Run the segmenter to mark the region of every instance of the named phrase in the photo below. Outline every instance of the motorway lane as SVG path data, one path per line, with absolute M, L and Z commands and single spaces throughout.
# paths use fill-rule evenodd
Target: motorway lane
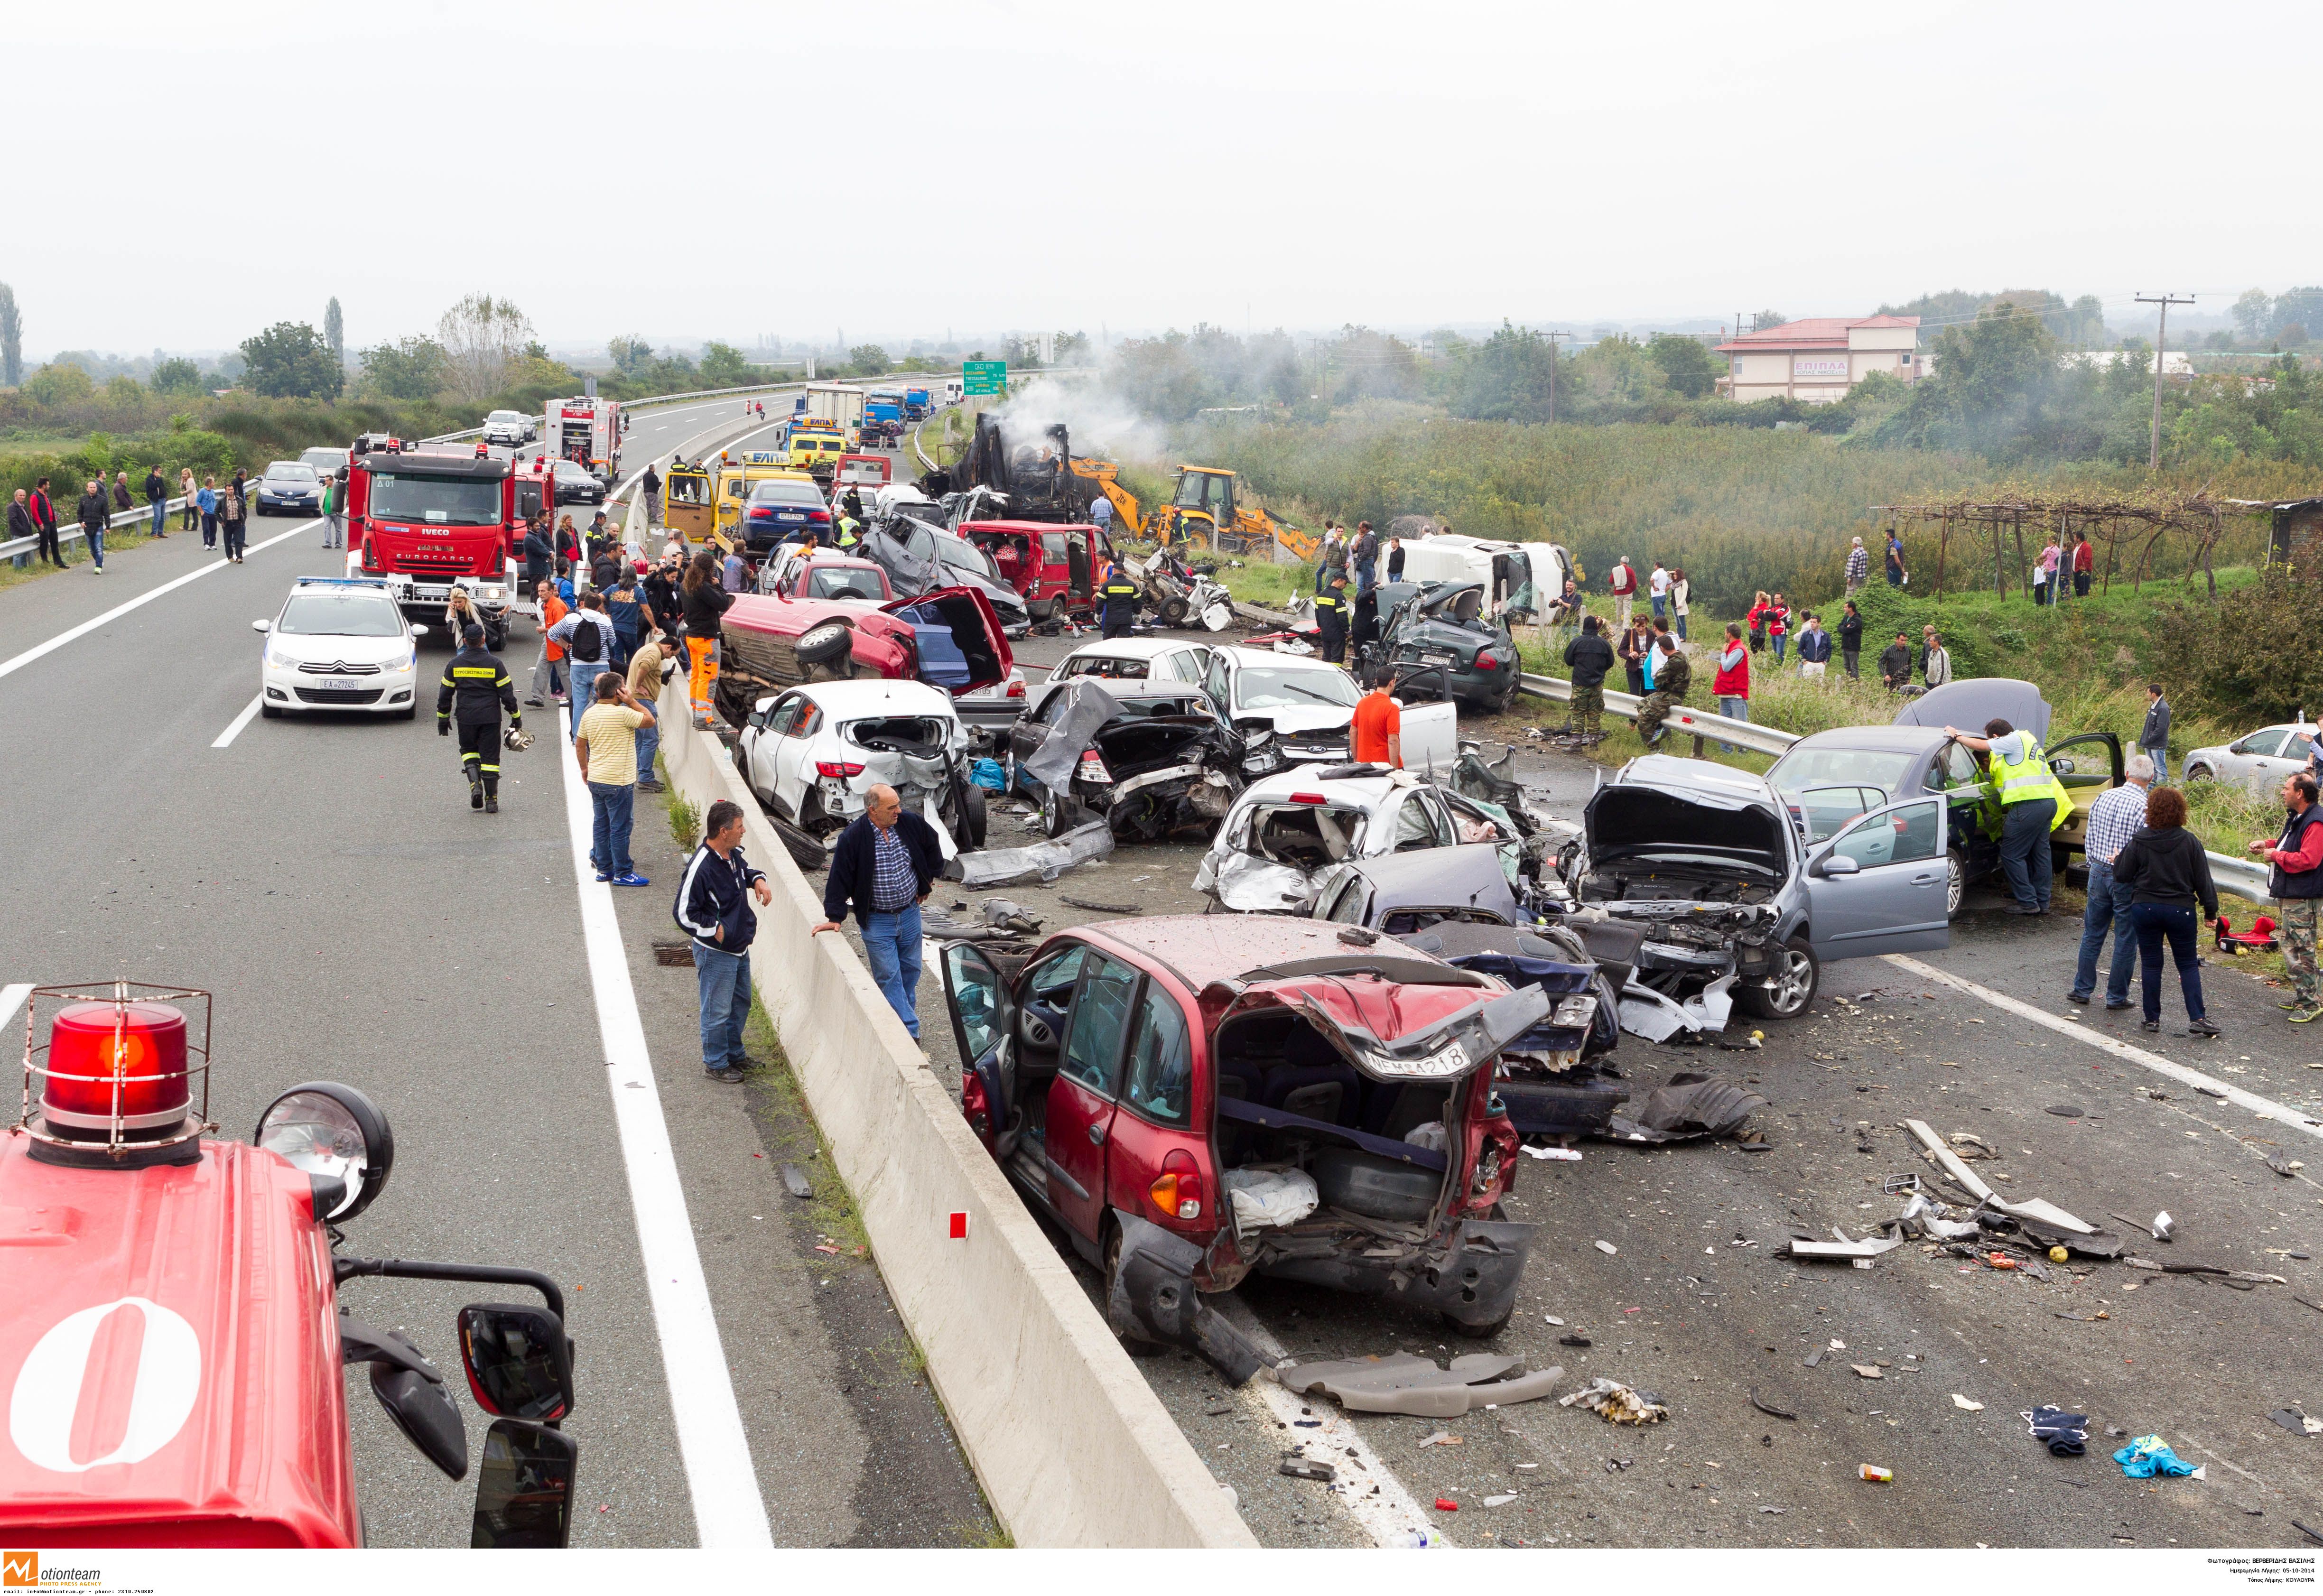
M 444 649 L 422 647 L 420 720 L 355 717 L 251 721 L 225 749 L 212 747 L 250 702 L 260 645 L 249 621 L 273 613 L 295 574 L 337 574 L 343 556 L 322 549 L 320 523 L 260 520 L 247 564 L 228 567 L 184 537 L 115 556 L 101 579 L 81 567 L 0 593 L 0 622 L 23 650 L 0 660 L 12 729 L 8 770 L 15 790 L 71 794 L 55 826 L 28 828 L 0 880 L 0 970 L 9 981 L 135 977 L 190 983 L 217 994 L 217 1050 L 211 1113 L 226 1134 L 244 1134 L 275 1092 L 303 1078 L 343 1078 L 373 1094 L 397 1125 L 400 1169 L 377 1205 L 351 1226 L 351 1253 L 515 1263 L 544 1270 L 565 1286 L 581 1362 L 582 1495 L 611 1510 L 579 1514 L 574 1544 L 690 1545 L 696 1534 L 606 1085 L 575 902 L 555 724 L 536 711 L 537 748 L 507 757 L 501 815 L 470 812 L 453 752 L 427 722 Z M 473 1491 L 430 1471 L 351 1380 L 358 1480 L 373 1544 L 463 1546 Z M 455 1355 L 451 1324 L 462 1293 L 413 1282 L 359 1281 L 344 1296 L 358 1316 L 409 1329 L 439 1361 Z M 631 446 L 674 447 L 739 414 L 738 402 L 639 416 Z M 95 621 L 82 636 L 28 660 L 41 641 Z M 131 613 L 103 621 L 108 610 L 165 588 Z
M 2261 1118 L 1880 959 L 1832 965 L 1810 1017 L 1766 1025 L 1763 1051 L 1657 1049 L 1628 1038 L 1616 1059 L 1638 1097 L 1676 1069 L 1741 1077 L 1768 1098 L 1769 1153 L 1703 1142 L 1662 1151 L 1584 1142 L 1580 1165 L 1525 1161 L 1510 1215 L 1542 1225 L 1511 1325 L 1486 1348 L 1567 1368 L 1566 1388 L 1602 1373 L 1657 1390 L 1673 1403 L 1668 1424 L 1639 1434 L 1544 1401 L 1449 1422 L 1365 1415 L 1352 1426 L 1419 1501 L 1459 1500 L 1458 1515 L 1429 1514 L 1460 1544 L 1729 1545 L 2296 1545 L 2323 1488 L 2311 1445 L 2265 1420 L 2284 1404 L 2323 1410 L 2312 1356 L 2323 1269 L 2290 1252 L 2323 1256 L 2323 1143 Z M 2167 1207 L 2185 1228 L 2168 1250 L 2133 1234 L 2134 1252 L 2287 1276 L 2292 1284 L 2245 1292 L 2077 1259 L 2045 1283 L 1905 1246 L 1862 1271 L 1779 1257 L 1786 1233 L 1863 1228 L 1900 1211 L 1878 1184 L 1888 1173 L 1927 1172 L 1896 1124 L 1907 1116 L 1982 1135 L 2002 1151 L 1997 1190 L 2043 1197 L 2096 1223 Z M 2222 1042 L 2186 1038 L 2172 980 L 2162 1037 L 2061 1001 L 2079 931 L 2079 893 L 2060 891 L 2070 916 L 2028 924 L 2000 914 L 2005 896 L 1976 888 L 1951 949 L 1922 960 L 2323 1119 L 2323 1047 L 2282 1023 L 2273 991 L 2222 960 L 2204 971 Z M 1364 1545 L 1367 1538 L 1325 1488 L 1273 1474 L 1280 1420 L 1247 1390 L 1227 1399 L 1208 1367 L 1175 1353 L 1137 1364 L 1267 1545 Z M 1306 1359 L 1404 1350 L 1442 1360 L 1467 1350 L 1429 1319 L 1318 1289 L 1254 1280 L 1235 1293 L 1289 1351 Z M 1062 894 L 1141 903 L 1148 914 L 1199 911 L 1188 883 L 1197 846 L 1129 847 L 1058 879 L 942 900 L 1007 895 L 1057 930 L 1106 916 L 1063 903 Z M 2122 1481 L 2104 1426 L 2168 1438 L 2209 1478 L 2165 1487 Z M 1597 774 L 1588 762 L 1519 745 L 1518 775 L 1552 812 L 1576 820 Z M 2052 1400 L 2098 1416 L 2088 1458 L 2056 1461 L 2024 1436 L 2016 1411 Z M 922 988 L 923 1027 L 947 1082 L 959 1078 L 939 982 Z M 1030 676 L 1073 643 L 1036 637 L 1021 646 Z M 1854 1479 L 1863 1461 L 1895 1467 L 1899 1485 L 1883 1491 Z M 996 807 L 996 846 L 1034 837 Z M 1801 1417 L 1791 1424 L 1752 1408 L 1751 1390 Z M 2288 1179 L 2267 1169 L 2269 1151 L 2309 1165 Z M 1832 1338 L 1849 1343 L 1809 1371 L 1804 1356 Z M 1876 1385 L 1850 1371 L 1854 1361 L 1889 1364 Z M 1439 1428 L 1463 1436 L 1458 1449 L 1419 1445 Z

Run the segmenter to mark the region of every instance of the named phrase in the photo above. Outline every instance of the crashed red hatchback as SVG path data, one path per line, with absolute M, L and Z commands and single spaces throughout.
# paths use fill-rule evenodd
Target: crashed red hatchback
M 1492 1088 L 1492 1059 L 1546 1014 L 1547 1000 L 1353 928 L 1272 916 L 1183 916 L 1106 922 L 1060 932 L 1011 972 L 973 943 L 947 944 L 940 962 L 962 1061 L 965 1116 L 1028 1201 L 1064 1226 L 1079 1252 L 1106 1270 L 1108 1320 L 1125 1338 L 1194 1346 L 1238 1380 L 1265 1362 L 1198 1294 L 1231 1289 L 1253 1271 L 1431 1308 L 1464 1335 L 1490 1336 L 1508 1320 L 1536 1226 L 1506 1220 L 1499 1206 L 1512 1188 L 1519 1140 Z
M 996 612 L 980 590 L 950 586 L 886 603 L 739 594 L 721 620 L 721 655 L 716 691 L 719 713 L 732 726 L 744 725 L 759 696 L 807 683 L 862 678 L 918 680 L 957 697 L 1009 681 L 1015 661 Z

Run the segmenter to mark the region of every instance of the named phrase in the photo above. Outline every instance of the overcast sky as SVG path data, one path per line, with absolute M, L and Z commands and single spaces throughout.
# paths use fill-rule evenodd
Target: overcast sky
M 668 341 L 942 336 L 946 329 L 1335 326 L 1730 317 L 1737 309 L 1850 315 L 1929 289 L 2035 286 L 2101 296 L 2119 320 L 2135 291 L 2197 291 L 2211 311 L 2245 288 L 2323 281 L 2323 213 L 2303 188 L 2316 117 L 2294 87 L 2266 88 L 2272 48 L 2312 53 L 2312 9 L 2242 4 L 2230 16 L 2154 5 L 1421 5 L 954 0 L 802 8 L 791 4 L 288 5 L 255 0 L 96 4 L 11 8 L 6 131 L 20 183 L 0 271 L 23 306 L 27 351 L 226 347 L 276 319 L 314 321 L 336 294 L 352 346 L 425 329 L 472 289 L 513 297 L 552 345 L 594 344 L 626 330 Z

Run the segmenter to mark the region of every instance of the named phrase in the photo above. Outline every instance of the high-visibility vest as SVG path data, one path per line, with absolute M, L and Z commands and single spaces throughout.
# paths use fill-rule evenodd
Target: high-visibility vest
M 2055 830 L 2073 815 L 2072 799 L 2047 762 L 2042 747 L 2029 731 L 2009 734 L 2022 740 L 2025 752 L 2025 758 L 2012 766 L 1999 757 L 1997 747 L 1989 757 L 1992 774 L 1997 784 L 1997 801 L 2003 809 L 2015 804 L 2052 798 L 2056 805 L 2051 829 Z
M 842 516 L 839 524 L 837 542 L 839 547 L 852 547 L 857 543 L 856 527 L 858 524 L 852 518 Z

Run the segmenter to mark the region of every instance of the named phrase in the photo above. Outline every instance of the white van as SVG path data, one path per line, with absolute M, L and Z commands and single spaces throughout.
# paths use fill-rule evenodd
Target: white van
M 1573 569 L 1571 557 L 1564 546 L 1549 543 L 1519 543 L 1481 539 L 1462 535 L 1447 534 L 1404 542 L 1401 580 L 1407 582 L 1476 582 L 1486 585 L 1490 610 L 1517 600 L 1529 584 L 1531 591 L 1523 607 L 1538 616 L 1550 601 L 1562 594 L 1565 582 Z
M 964 396 L 964 379 L 959 376 L 944 379 L 941 387 L 942 403 L 947 406 L 956 406 L 962 402 Z

